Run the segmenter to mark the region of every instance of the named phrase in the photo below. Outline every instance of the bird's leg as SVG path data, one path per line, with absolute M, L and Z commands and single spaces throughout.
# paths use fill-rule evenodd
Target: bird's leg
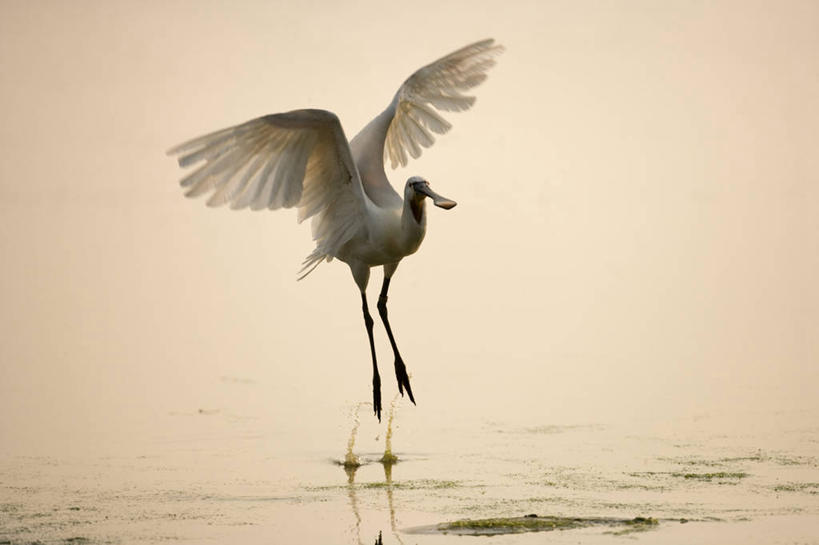
M 388 298 L 387 294 L 390 282 L 390 278 L 385 275 L 377 306 L 381 318 L 385 326 L 386 331 L 395 356 L 395 371 L 399 389 L 399 392 L 403 395 L 405 388 L 411 401 L 415 404 L 415 402 L 411 388 L 405 365 L 401 357 L 393 334 L 388 320 L 387 303 Z
M 361 293 L 362 301 L 362 307 L 366 329 L 368 334 L 373 366 L 373 405 L 375 413 L 380 423 L 382 410 L 381 399 L 380 378 L 378 370 L 373 334 L 373 320 L 369 312 L 366 296 L 363 290 Z

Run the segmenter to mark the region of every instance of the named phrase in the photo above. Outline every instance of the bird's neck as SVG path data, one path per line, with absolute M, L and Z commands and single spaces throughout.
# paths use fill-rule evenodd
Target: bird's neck
M 426 227 L 426 211 L 425 206 L 426 202 L 426 198 L 410 197 L 405 199 L 401 219 L 403 233 L 406 237 L 418 243 L 419 245 L 424 236 Z

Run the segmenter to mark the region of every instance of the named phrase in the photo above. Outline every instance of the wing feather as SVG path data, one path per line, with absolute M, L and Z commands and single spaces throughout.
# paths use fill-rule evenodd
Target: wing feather
M 333 113 L 322 110 L 296 110 L 290 112 L 265 116 L 193 139 L 169 150 L 168 154 L 177 156 L 181 167 L 203 164 L 182 179 L 180 184 L 187 189 L 186 196 L 195 197 L 213 192 L 206 203 L 210 206 L 230 205 L 234 209 L 250 208 L 254 210 L 298 207 L 298 221 L 313 218 L 313 233 L 317 247 L 305 262 L 305 268 L 324 259 L 331 259 L 339 248 L 362 229 L 366 229 L 364 214 L 366 205 L 359 174 L 352 157 L 349 144 L 338 119 Z
M 385 159 L 389 158 L 392 168 L 408 163 L 407 153 L 414 158 L 420 157 L 422 147 L 429 147 L 435 141 L 426 129 L 438 134 L 446 133 L 452 126 L 431 108 L 447 112 L 459 112 L 467 110 L 475 104 L 475 97 L 462 94 L 486 80 L 488 70 L 495 65 L 494 57 L 503 51 L 503 46 L 494 43 L 494 39 L 485 39 L 462 48 L 418 70 L 407 79 L 398 91 L 393 102 L 395 111 L 386 134 Z
M 242 176 L 243 182 L 245 188 L 241 195 L 236 198 L 231 204 L 231 208 L 235 210 L 246 208 L 253 205 L 259 199 L 261 192 L 265 187 L 262 181 L 265 179 L 259 174 L 267 161 L 271 161 L 271 158 L 260 153 L 258 149 L 255 153 Z

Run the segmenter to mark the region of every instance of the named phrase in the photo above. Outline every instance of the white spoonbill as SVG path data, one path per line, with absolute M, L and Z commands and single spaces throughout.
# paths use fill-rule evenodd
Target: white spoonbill
M 310 273 L 322 262 L 336 258 L 348 264 L 359 289 L 373 365 L 373 404 L 376 417 L 381 418 L 380 380 L 373 338 L 373 320 L 368 309 L 366 290 L 372 266 L 383 266 L 384 277 L 377 306 L 395 356 L 394 365 L 399 391 L 415 403 L 408 375 L 388 320 L 387 295 L 390 281 L 401 259 L 417 251 L 426 231 L 425 197 L 430 197 L 436 206 L 449 210 L 457 203 L 434 192 L 425 178 L 414 176 L 407 179 L 402 197 L 392 188 L 385 173 L 384 160 L 389 155 L 392 168 L 407 164 L 408 155 L 416 158 L 435 141 L 431 133 L 444 134 L 452 126 L 434 110 L 459 111 L 470 109 L 476 98 L 461 93 L 485 81 L 487 70 L 495 64 L 493 57 L 504 49 L 490 38 L 462 48 L 416 71 L 403 83 L 386 109 L 348 143 L 337 115 L 325 110 L 305 109 L 263 116 L 180 144 L 167 152 L 177 156 L 180 167 L 204 163 L 180 181 L 189 198 L 211 193 L 208 206 L 230 205 L 232 209 L 261 209 L 298 208 L 298 222 L 311 218 L 316 249 L 304 260 L 299 279 Z

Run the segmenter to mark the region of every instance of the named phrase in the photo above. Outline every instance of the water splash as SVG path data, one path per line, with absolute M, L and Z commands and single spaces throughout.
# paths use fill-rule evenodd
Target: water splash
M 390 409 L 387 426 L 387 430 L 385 440 L 385 451 L 380 461 L 383 465 L 391 465 L 397 463 L 398 459 L 396 455 L 393 454 L 392 449 L 392 442 L 393 424 L 397 402 L 400 394 L 396 394 L 392 400 L 390 405 Z
M 349 439 L 348 438 L 347 450 L 343 464 L 345 470 L 356 469 L 362 465 L 358 457 L 353 453 L 356 437 L 360 424 L 359 412 L 361 407 L 369 404 L 365 402 L 361 402 L 354 406 L 351 411 L 351 417 L 353 420 L 353 425 Z

